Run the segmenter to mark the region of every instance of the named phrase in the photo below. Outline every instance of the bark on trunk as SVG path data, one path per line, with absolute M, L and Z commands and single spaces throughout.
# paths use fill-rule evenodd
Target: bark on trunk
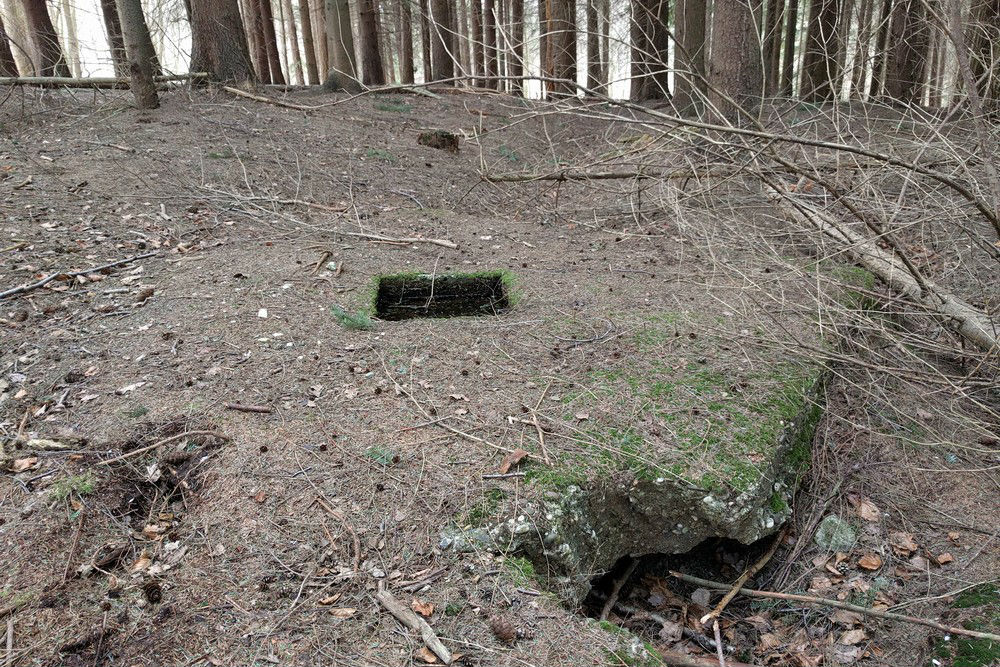
M 576 78 L 577 74 L 576 51 L 576 41 L 575 0 L 545 0 L 546 24 L 548 34 L 546 66 L 544 76 L 550 79 L 546 87 L 550 93 L 575 96 L 577 92 Z
M 926 19 L 922 0 L 899 0 L 893 8 L 889 37 L 890 48 L 887 52 L 885 87 L 886 95 L 894 100 L 904 104 L 920 104 L 929 41 L 929 24 Z
M 852 75 L 851 92 L 860 99 L 866 97 L 864 86 L 871 51 L 870 44 L 872 37 L 872 27 L 874 0 L 861 0 L 859 12 L 857 47 Z
M 46 0 L 22 0 L 28 30 L 35 48 L 37 60 L 35 64 L 37 74 L 41 76 L 58 76 L 69 77 L 71 74 L 48 10 Z
M 782 95 L 789 96 L 793 95 L 794 69 L 796 63 L 797 53 L 796 45 L 798 36 L 799 0 L 789 0 L 784 32 L 784 58 L 781 75 L 780 91 Z
M 876 97 L 881 95 L 886 73 L 888 39 L 892 22 L 893 0 L 884 0 L 881 9 L 879 29 L 875 44 L 875 56 L 872 68 L 872 75 L 869 92 L 869 97 Z
M 669 0 L 632 0 L 632 15 L 631 30 L 632 36 L 631 97 L 634 101 L 669 98 L 668 70 L 669 26 Z
M 17 77 L 19 74 L 16 63 L 10 44 L 7 33 L 4 27 L 2 16 L 0 16 L 0 76 L 11 77 Z M 116 70 L 116 75 L 120 74 Z
M 496 7 L 495 0 L 485 0 L 483 16 L 484 73 L 486 78 L 486 86 L 498 88 L 499 81 L 495 78 L 498 74 L 497 62 L 496 17 Z
M 601 26 L 600 40 L 601 56 L 601 79 L 606 93 L 610 80 L 610 43 L 611 21 L 611 0 L 600 0 L 600 16 L 599 18 Z
M 378 37 L 378 24 L 376 12 L 375 0 L 361 0 L 359 4 L 359 34 L 362 50 L 362 80 L 364 84 L 369 86 L 385 84 L 385 72 Z
M 412 19 L 412 8 L 410 4 L 411 0 L 398 0 L 400 40 L 400 54 L 401 82 L 405 84 L 414 82 L 414 74 L 415 70 L 413 48 Z
M 285 84 L 286 80 L 281 65 L 279 54 L 273 14 L 271 0 L 258 0 L 258 9 L 263 27 L 262 33 L 267 55 L 267 59 L 271 82 L 277 84 Z
M 332 0 L 326 6 L 327 37 L 329 60 L 329 68 L 337 73 L 350 79 L 357 79 L 359 72 L 355 64 L 356 57 L 355 52 L 353 30 L 348 0 Z
M 324 81 L 330 66 L 327 29 L 327 0 L 312 0 L 312 16 L 313 38 L 317 71 L 319 81 Z
M 143 13 L 141 0 L 117 0 L 118 12 L 123 33 L 128 61 L 131 90 L 135 98 L 138 109 L 152 109 L 160 106 L 153 77 L 152 63 L 146 51 L 146 42 L 151 43 L 148 28 Z
M 593 91 L 597 91 L 601 81 L 601 72 L 600 37 L 598 21 L 598 0 L 586 0 L 587 59 L 587 88 Z
M 800 95 L 804 100 L 816 102 L 833 99 L 838 78 L 837 66 L 838 58 L 838 45 L 837 24 L 838 0 L 812 0 L 810 6 L 800 88 Z
M 738 107 L 743 107 L 751 115 L 762 93 L 763 73 L 759 55 L 757 28 L 753 19 L 757 8 L 749 3 L 756 0 L 715 0 L 712 27 L 712 40 L 717 45 L 726 45 L 722 48 L 712 48 L 709 71 L 709 80 L 714 88 L 708 92 L 709 99 L 720 115 L 729 121 L 738 123 L 745 120 L 744 113 Z
M 440 80 L 452 79 L 455 75 L 453 55 L 454 51 L 454 35 L 455 27 L 448 0 L 433 0 L 431 20 L 433 24 L 432 29 L 432 80 Z
M 512 79 L 511 84 L 512 93 L 519 94 L 523 93 L 524 57 L 524 0 L 511 0 L 512 42 L 512 52 L 510 56 L 509 74 Z
M 485 55 L 483 31 L 483 23 L 482 6 L 480 0 L 470 0 L 470 70 L 474 77 L 471 84 L 478 87 L 482 82 L 477 78 L 485 74 Z
M 765 79 L 765 94 L 769 96 L 774 95 L 778 89 L 780 76 L 779 71 L 781 48 L 781 40 L 784 12 L 784 0 L 768 0 L 763 39 L 763 48 Z
M 997 104 L 1000 100 L 1000 58 L 997 54 L 998 45 L 1000 45 L 1000 0 L 975 0 L 971 9 L 970 14 L 973 31 L 967 40 L 971 51 L 970 67 L 977 83 L 977 90 L 984 103 Z
M 255 75 L 247 47 L 243 24 L 237 0 L 191 0 L 192 53 L 191 72 L 208 72 L 213 79 L 224 81 L 254 81 Z
M 309 0 L 298 0 L 299 4 L 299 13 L 302 24 L 303 50 L 304 54 L 306 83 L 312 85 L 320 83 L 316 59 L 315 45 L 313 37 L 312 17 L 309 4 Z
M 430 17 L 429 0 L 421 0 L 421 13 L 420 17 L 421 29 L 421 44 L 423 80 L 426 82 L 431 80 L 432 72 L 432 56 L 431 52 L 432 32 L 430 24 Z
M 115 0 L 100 0 L 101 9 L 105 27 L 112 63 L 114 68 L 115 76 L 124 77 L 128 75 L 128 64 L 126 55 L 124 38 Z
M 243 15 L 246 28 L 249 48 L 256 71 L 260 81 L 265 84 L 270 84 L 271 80 L 263 29 L 263 23 L 256 0 L 243 0 Z
M 294 70 L 297 82 L 302 83 L 306 83 L 302 65 L 302 60 L 299 49 L 298 31 L 291 0 L 282 0 L 282 3 L 288 44 L 288 48 L 291 60 L 291 70 Z
M 706 85 L 706 7 L 705 0 L 677 0 L 676 31 L 678 41 L 675 62 L 677 73 L 675 80 L 674 104 L 681 113 L 692 113 L 701 108 Z
M 66 29 L 66 48 L 68 61 L 71 71 L 76 78 L 81 76 L 79 44 L 74 7 L 70 0 L 62 0 L 62 16 Z

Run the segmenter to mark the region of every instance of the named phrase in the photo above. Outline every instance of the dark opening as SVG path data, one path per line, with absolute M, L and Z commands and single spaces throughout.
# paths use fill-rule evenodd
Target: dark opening
M 376 314 L 380 319 L 394 321 L 423 317 L 481 316 L 498 314 L 508 309 L 510 304 L 502 271 L 484 274 L 468 275 L 445 274 L 439 275 L 421 274 L 417 275 L 383 276 L 379 278 L 376 300 Z

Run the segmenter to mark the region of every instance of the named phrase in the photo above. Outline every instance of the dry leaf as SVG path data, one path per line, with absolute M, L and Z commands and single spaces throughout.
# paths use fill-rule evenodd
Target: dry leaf
M 862 498 L 859 503 L 858 508 L 858 514 L 863 520 L 871 522 L 878 522 L 881 517 L 881 513 L 878 507 L 873 502 L 866 498 Z
M 411 609 L 422 616 L 429 617 L 433 614 L 434 607 L 432 603 L 422 601 L 416 598 L 414 598 L 411 603 Z
M 948 552 L 946 552 L 936 556 L 936 560 L 939 565 L 943 565 L 954 562 L 954 557 Z
M 664 619 L 666 621 L 658 633 L 658 638 L 666 644 L 672 644 L 678 642 L 682 638 L 683 632 L 683 628 L 680 624 Z
M 167 531 L 168 527 L 161 524 L 148 524 L 144 526 L 142 533 L 147 539 L 154 540 L 158 540 L 163 538 L 163 534 Z
M 890 544 L 897 555 L 902 556 L 908 556 L 918 548 L 917 544 L 914 540 L 913 534 L 897 531 L 890 533 Z
M 147 569 L 152 563 L 152 559 L 144 549 L 139 557 L 132 565 L 130 568 L 130 572 L 135 573 Z
M 876 554 L 866 554 L 860 558 L 858 564 L 861 568 L 872 571 L 877 570 L 882 566 L 883 562 L 880 556 Z
M 784 642 L 780 636 L 774 633 L 763 633 L 757 646 L 757 651 L 762 653 L 775 648 L 782 646 Z
M 846 627 L 852 627 L 862 623 L 864 617 L 860 613 L 842 609 L 836 611 L 831 618 L 833 622 Z
M 38 457 L 25 457 L 27 458 L 15 459 L 11 466 L 11 472 L 15 473 L 19 473 L 29 469 L 36 465 L 38 462 Z
M 584 421 L 589 419 L 589 413 L 583 412 L 578 412 L 574 415 L 576 419 L 580 421 Z
M 517 464 L 530 453 L 522 449 L 518 448 L 504 456 L 499 471 L 500 474 L 506 474 L 513 466 Z
M 414 656 L 423 663 L 430 664 L 437 664 L 439 661 L 436 655 L 431 650 L 424 646 L 415 651 Z
M 344 608 L 339 607 L 337 608 L 332 608 L 329 610 L 330 614 L 337 618 L 346 619 L 351 617 L 355 615 L 358 609 L 343 607 Z
M 867 638 L 863 629 L 855 629 L 844 632 L 839 639 L 838 643 L 849 646 L 857 644 L 863 641 Z
M 949 540 L 957 544 L 960 538 L 960 533 L 958 532 L 948 532 L 947 536 Z
M 337 593 L 333 595 L 325 598 L 319 601 L 319 605 L 330 605 L 336 603 L 341 597 L 342 593 Z

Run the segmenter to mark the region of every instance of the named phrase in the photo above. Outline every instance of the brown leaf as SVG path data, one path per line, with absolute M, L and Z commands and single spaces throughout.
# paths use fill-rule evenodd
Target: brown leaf
M 865 640 L 867 637 L 863 629 L 855 629 L 844 632 L 841 636 L 838 643 L 849 646 L 857 644 Z
M 25 457 L 27 458 L 15 459 L 11 465 L 11 472 L 15 473 L 19 473 L 34 467 L 38 462 L 38 457 Z
M 864 617 L 860 613 L 842 609 L 836 611 L 831 618 L 834 622 L 842 626 L 851 627 L 862 623 Z
M 336 608 L 332 608 L 329 610 L 330 614 L 337 618 L 346 619 L 351 617 L 355 615 L 357 611 L 355 608 L 340 607 Z
M 953 532 L 948 532 L 947 536 L 949 540 L 957 544 L 960 538 L 960 533 L 952 531 Z
M 890 534 L 889 542 L 896 554 L 900 556 L 908 556 L 915 551 L 918 547 L 912 534 L 899 531 L 895 531 Z
M 330 605 L 336 603 L 341 597 L 342 593 L 337 593 L 320 600 L 319 603 L 321 605 Z
M 683 628 L 680 624 L 664 619 L 665 622 L 659 631 L 657 637 L 666 644 L 672 644 L 678 642 L 682 638 L 683 632 Z
M 883 564 L 882 558 L 876 554 L 866 554 L 859 559 L 858 565 L 862 568 L 871 571 L 878 570 Z
M 429 617 L 433 614 L 434 606 L 432 603 L 427 602 L 414 598 L 411 603 L 411 609 L 422 616 Z
M 936 556 L 936 560 L 939 565 L 943 565 L 954 562 L 954 557 L 948 552 L 946 552 Z
M 864 520 L 870 522 L 878 522 L 881 518 L 881 513 L 878 507 L 870 500 L 866 498 L 862 498 L 859 503 L 858 508 L 858 515 Z
M 503 459 L 499 471 L 500 474 L 506 474 L 513 466 L 518 464 L 521 460 L 529 454 L 529 452 L 520 448 L 518 448 L 508 453 Z
M 437 664 L 439 661 L 436 655 L 431 650 L 424 646 L 415 651 L 414 656 L 423 663 L 430 664 Z
M 147 569 L 152 563 L 152 559 L 144 549 L 141 554 L 132 565 L 130 568 L 130 572 L 135 573 Z

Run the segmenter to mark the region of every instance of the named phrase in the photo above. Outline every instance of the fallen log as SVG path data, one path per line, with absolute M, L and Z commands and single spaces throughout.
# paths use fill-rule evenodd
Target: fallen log
M 985 313 L 925 277 L 916 275 L 895 255 L 882 249 L 875 239 L 863 235 L 836 220 L 833 216 L 806 203 L 791 199 L 788 194 L 766 183 L 765 187 L 772 201 L 776 203 L 787 220 L 817 232 L 836 243 L 850 256 L 877 277 L 894 292 L 922 306 L 934 317 L 965 340 L 986 353 L 996 352 L 1000 347 L 997 336 L 1000 331 L 1000 325 Z
M 0 77 L 0 85 L 20 86 L 55 87 L 106 88 L 113 89 L 118 88 L 127 89 L 130 85 L 130 79 L 125 77 L 34 77 Z M 159 83 L 193 81 L 207 79 L 208 73 L 201 72 L 196 73 L 165 75 L 154 76 L 154 82 Z

